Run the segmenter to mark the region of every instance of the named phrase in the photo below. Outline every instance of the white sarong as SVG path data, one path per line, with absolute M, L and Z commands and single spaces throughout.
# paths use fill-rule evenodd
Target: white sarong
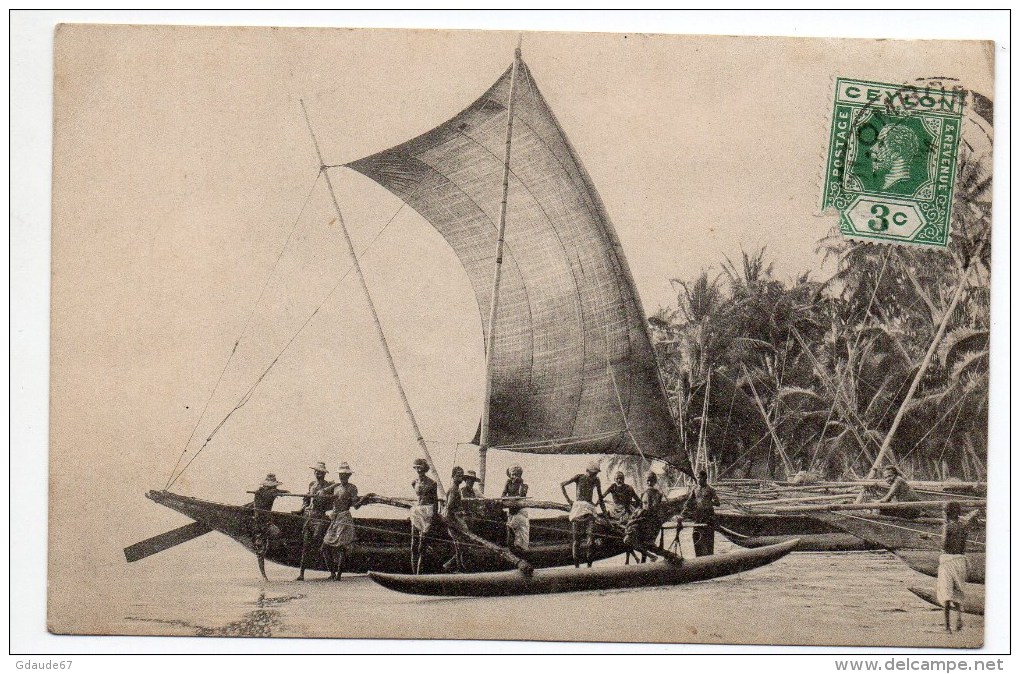
M 598 516 L 598 511 L 593 503 L 580 500 L 575 500 L 568 516 L 568 520 L 572 522 L 589 515 L 593 517 Z
M 413 505 L 410 510 L 410 518 L 411 526 L 416 530 L 422 533 L 428 532 L 432 525 L 435 512 L 435 505 Z
M 942 554 L 939 558 L 939 563 L 936 592 L 937 601 L 943 606 L 947 601 L 963 603 L 964 599 L 964 586 L 968 573 L 968 565 L 965 555 L 959 554 Z
M 356 536 L 353 518 L 349 510 L 345 510 L 338 513 L 334 513 L 334 517 L 324 537 L 324 544 L 334 547 L 347 547 L 351 545 L 355 542 Z
M 526 509 L 523 509 L 510 516 L 507 522 L 507 527 L 513 535 L 514 546 L 520 550 L 528 550 L 530 539 L 530 520 Z

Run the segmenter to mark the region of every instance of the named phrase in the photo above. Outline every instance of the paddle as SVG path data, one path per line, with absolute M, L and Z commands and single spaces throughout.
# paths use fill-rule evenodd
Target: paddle
M 124 548 L 123 552 L 128 563 L 135 562 L 189 541 L 213 531 L 213 529 L 202 523 L 197 521 L 144 540 Z M 249 503 L 242 507 L 252 507 L 254 503 Z
M 186 542 L 210 532 L 211 528 L 200 522 L 192 522 L 192 523 L 136 543 L 123 549 L 127 563 L 135 562 Z

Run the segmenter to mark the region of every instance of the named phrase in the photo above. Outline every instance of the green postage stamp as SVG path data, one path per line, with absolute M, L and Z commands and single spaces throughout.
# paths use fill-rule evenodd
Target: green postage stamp
M 898 85 L 839 78 L 837 82 L 827 161 L 822 208 L 838 210 L 841 232 L 849 238 L 943 247 L 948 245 L 960 132 L 964 105 L 964 90 Z

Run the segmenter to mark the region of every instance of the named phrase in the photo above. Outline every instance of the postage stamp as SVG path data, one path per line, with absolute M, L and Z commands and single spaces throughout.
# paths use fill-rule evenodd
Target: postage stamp
M 837 78 L 822 209 L 838 211 L 841 232 L 848 238 L 885 241 L 915 245 L 944 247 L 948 244 L 961 123 L 964 109 L 964 90 L 938 87 L 901 85 Z

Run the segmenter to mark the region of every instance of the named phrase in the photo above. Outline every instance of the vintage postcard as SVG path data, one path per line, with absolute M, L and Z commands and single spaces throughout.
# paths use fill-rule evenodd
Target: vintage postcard
M 992 42 L 813 39 L 581 33 L 375 30 L 64 24 L 55 33 L 48 625 L 57 634 L 514 640 L 978 648 L 984 641 L 987 475 L 998 459 L 988 446 L 993 77 Z

